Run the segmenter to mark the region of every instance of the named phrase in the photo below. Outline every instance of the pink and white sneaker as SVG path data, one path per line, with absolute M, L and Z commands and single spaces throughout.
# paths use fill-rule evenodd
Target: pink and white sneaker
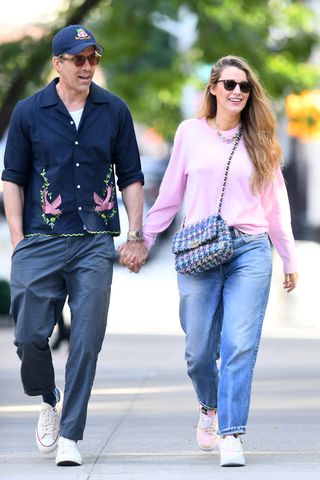
M 199 422 L 197 428 L 197 441 L 199 446 L 202 450 L 209 451 L 214 449 L 218 442 L 219 438 L 217 435 L 218 425 L 217 415 L 215 410 L 207 410 L 203 407 L 200 407 L 200 413 Z

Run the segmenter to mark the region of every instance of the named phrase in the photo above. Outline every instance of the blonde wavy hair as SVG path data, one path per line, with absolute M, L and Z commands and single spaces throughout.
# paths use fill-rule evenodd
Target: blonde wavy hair
M 234 66 L 246 72 L 247 80 L 253 85 L 245 108 L 241 111 L 241 121 L 243 132 L 243 138 L 248 152 L 254 167 L 254 172 L 252 176 L 250 186 L 252 191 L 256 192 L 260 191 L 265 183 L 273 179 L 276 167 L 282 162 L 282 155 L 281 148 L 277 139 L 276 134 L 277 123 L 274 115 L 268 95 L 262 86 L 257 76 L 243 58 L 235 56 L 225 56 L 218 60 L 212 67 L 209 81 L 206 87 L 203 100 L 198 113 L 198 118 L 215 118 L 217 111 L 217 106 L 216 97 L 210 93 L 210 87 L 216 84 L 219 79 L 224 68 L 230 66 Z

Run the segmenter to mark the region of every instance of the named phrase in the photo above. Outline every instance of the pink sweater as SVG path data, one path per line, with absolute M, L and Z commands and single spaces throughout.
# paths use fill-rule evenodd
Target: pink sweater
M 157 234 L 165 230 L 170 224 L 183 202 L 186 216 L 186 224 L 192 223 L 217 212 L 225 167 L 233 145 L 221 141 L 214 130 L 209 127 L 205 119 L 187 119 L 179 125 L 176 133 L 171 158 L 162 182 L 157 200 L 148 213 L 147 218 L 143 231 L 147 247 L 151 248 L 156 238 Z M 233 226 L 247 234 L 256 234 L 268 231 L 271 240 L 282 259 L 285 273 L 292 273 L 297 270 L 296 263 L 294 241 L 291 226 L 290 210 L 286 188 L 280 168 L 277 169 L 274 180 L 267 185 L 261 193 L 254 195 L 250 192 L 249 184 L 253 169 L 252 163 L 249 157 L 242 137 L 232 159 L 222 206 L 221 214 L 229 226 Z M 225 137 L 230 137 L 238 130 L 236 128 L 224 133 Z

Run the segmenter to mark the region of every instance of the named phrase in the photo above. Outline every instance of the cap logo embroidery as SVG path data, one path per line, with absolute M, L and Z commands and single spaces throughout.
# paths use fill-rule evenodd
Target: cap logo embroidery
M 82 28 L 78 28 L 80 29 L 76 29 L 77 35 L 75 37 L 76 40 L 87 40 L 91 39 L 91 36 Z

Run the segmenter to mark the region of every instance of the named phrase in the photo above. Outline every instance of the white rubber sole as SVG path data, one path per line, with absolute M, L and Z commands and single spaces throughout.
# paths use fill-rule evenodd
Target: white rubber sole
M 245 466 L 245 459 L 243 455 L 236 455 L 232 456 L 228 456 L 228 458 L 223 458 L 223 456 L 221 457 L 220 464 L 221 467 L 236 467 Z

